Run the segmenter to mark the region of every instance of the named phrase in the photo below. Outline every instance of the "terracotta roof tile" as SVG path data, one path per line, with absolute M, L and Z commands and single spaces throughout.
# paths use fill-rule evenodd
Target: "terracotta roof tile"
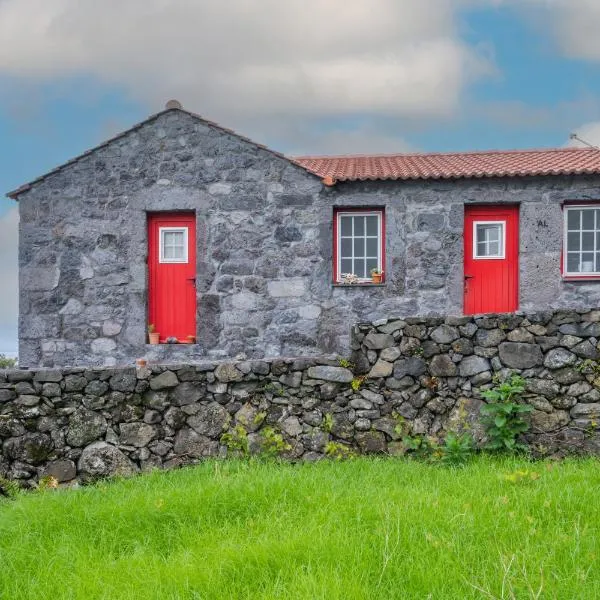
M 593 148 L 564 148 L 558 149 L 491 151 L 453 153 L 341 156 L 307 156 L 293 158 L 297 164 L 323 178 L 330 177 L 336 181 L 446 179 L 497 177 L 591 174 L 600 174 L 600 151 Z

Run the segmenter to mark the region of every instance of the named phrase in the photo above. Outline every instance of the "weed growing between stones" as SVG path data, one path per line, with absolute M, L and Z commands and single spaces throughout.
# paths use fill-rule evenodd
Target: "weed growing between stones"
M 237 425 L 221 435 L 220 442 L 227 447 L 228 452 L 230 452 L 234 455 L 243 456 L 247 456 L 249 452 L 248 434 L 246 428 L 240 424 Z
M 326 444 L 325 449 L 325 455 L 328 457 L 338 461 L 350 459 L 356 457 L 356 454 L 352 448 L 344 444 L 337 442 L 330 441 Z
M 520 375 L 513 375 L 498 384 L 493 388 L 482 392 L 482 394 L 489 402 L 481 408 L 482 422 L 485 428 L 488 440 L 485 448 L 495 451 L 507 451 L 512 452 L 528 449 L 517 441 L 518 436 L 528 430 L 529 426 L 522 416 L 533 411 L 533 407 L 526 404 L 521 404 L 516 401 L 525 390 L 525 381 Z
M 261 454 L 266 458 L 277 458 L 282 454 L 292 449 L 292 446 L 284 440 L 283 436 L 272 427 L 265 427 L 260 431 L 261 439 Z

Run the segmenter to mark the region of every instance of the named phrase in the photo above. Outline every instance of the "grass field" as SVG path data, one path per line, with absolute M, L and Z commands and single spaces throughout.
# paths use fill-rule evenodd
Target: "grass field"
M 244 599 L 386 599 L 549 598 L 572 599 L 600 598 L 600 463 L 594 459 L 559 463 L 529 463 L 523 460 L 478 458 L 461 470 L 396 459 L 360 459 L 342 463 L 326 462 L 297 465 L 256 462 L 207 462 L 198 467 L 167 473 L 158 473 L 70 491 L 47 491 L 0 502 L 0 599 Z

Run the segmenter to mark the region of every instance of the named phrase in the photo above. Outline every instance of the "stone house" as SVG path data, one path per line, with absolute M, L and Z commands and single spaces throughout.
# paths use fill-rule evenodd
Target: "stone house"
M 186 361 L 237 356 L 308 356 L 349 350 L 351 324 L 391 317 L 597 307 L 600 303 L 600 153 L 595 148 L 384 156 L 288 158 L 188 111 L 172 100 L 165 110 L 9 194 L 20 206 L 20 277 L 19 356 L 22 367 L 127 364 L 144 355 L 152 360 Z M 152 322 L 160 336 L 160 345 L 147 345 L 147 327 Z M 380 284 L 370 280 L 373 267 L 384 271 Z M 358 282 L 348 285 L 343 274 L 354 273 Z

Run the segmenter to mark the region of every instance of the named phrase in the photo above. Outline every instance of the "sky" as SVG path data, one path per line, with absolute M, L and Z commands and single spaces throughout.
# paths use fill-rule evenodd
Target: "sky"
M 288 154 L 332 154 L 554 147 L 567 145 L 572 131 L 591 143 L 600 145 L 600 0 L 277 0 L 0 0 L 0 194 L 9 191 L 163 108 L 168 99 L 177 98 L 184 107 Z M 0 198 L 0 354 L 17 352 L 17 210 L 15 201 Z

